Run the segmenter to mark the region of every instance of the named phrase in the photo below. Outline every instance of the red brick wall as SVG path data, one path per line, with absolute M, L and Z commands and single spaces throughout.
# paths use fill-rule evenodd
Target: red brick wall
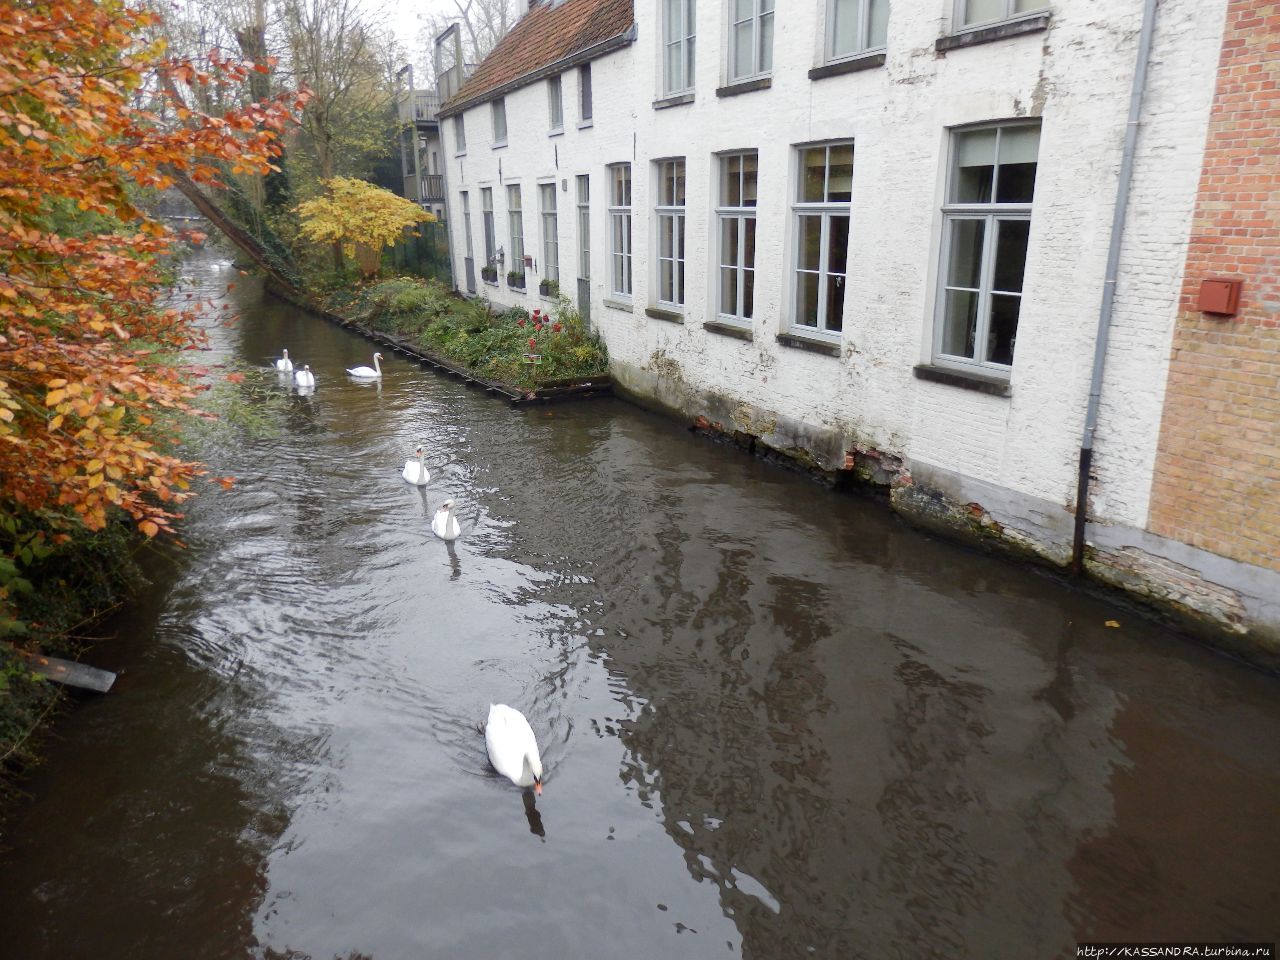
M 1230 0 L 1174 342 L 1151 501 L 1150 530 L 1234 559 L 1280 570 L 1280 3 L 1273 0 Z M 1195 310 L 1200 281 L 1207 277 L 1236 277 L 1244 282 L 1238 315 L 1219 319 Z

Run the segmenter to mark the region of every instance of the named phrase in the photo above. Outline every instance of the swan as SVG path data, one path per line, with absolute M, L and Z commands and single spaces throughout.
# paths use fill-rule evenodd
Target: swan
M 287 349 L 282 349 L 282 358 L 275 360 L 275 369 L 284 372 L 291 372 L 293 369 L 293 364 L 289 357 Z
M 380 379 L 382 375 L 379 362 L 382 357 L 380 353 L 373 354 L 374 369 L 367 366 L 358 366 L 354 368 L 348 368 L 346 372 L 350 375 L 354 377 L 369 379 Z
M 308 365 L 304 365 L 303 369 L 295 372 L 294 375 L 295 384 L 299 387 L 315 387 L 315 378 Z
M 532 786 L 536 794 L 541 795 L 543 771 L 535 736 L 527 720 L 519 711 L 502 704 L 491 704 L 485 731 L 486 744 L 491 764 L 498 773 L 509 778 L 516 785 L 522 787 Z
M 455 540 L 460 534 L 460 525 L 453 511 L 455 502 L 449 498 L 438 508 L 433 517 L 432 522 L 432 531 L 445 540 Z
M 424 462 L 424 451 L 422 445 L 418 445 L 415 451 L 415 457 L 406 461 L 402 473 L 403 478 L 410 483 L 421 486 L 428 483 L 430 476 Z

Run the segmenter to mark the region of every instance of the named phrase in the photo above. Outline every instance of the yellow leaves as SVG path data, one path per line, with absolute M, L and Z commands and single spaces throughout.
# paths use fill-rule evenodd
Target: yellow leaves
M 51 391 L 46 395 L 45 402 L 45 407 L 57 407 L 66 397 L 66 393 L 65 389 L 56 389 Z
M 148 519 L 143 521 L 139 524 L 139 528 L 149 539 L 154 537 L 159 533 L 160 527 L 153 521 Z

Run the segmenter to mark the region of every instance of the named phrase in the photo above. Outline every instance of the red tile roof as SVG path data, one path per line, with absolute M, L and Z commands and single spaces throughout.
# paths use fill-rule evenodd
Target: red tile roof
M 633 0 L 567 0 L 554 6 L 547 0 L 543 1 L 528 11 L 480 64 L 455 95 L 443 106 L 442 113 L 452 113 L 457 107 L 488 99 L 484 95 L 499 88 L 517 86 L 519 79 L 549 65 L 627 32 L 634 23 Z

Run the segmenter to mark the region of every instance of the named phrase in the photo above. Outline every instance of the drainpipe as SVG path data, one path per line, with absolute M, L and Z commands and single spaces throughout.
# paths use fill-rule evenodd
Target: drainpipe
M 1099 316 L 1090 389 L 1080 452 L 1071 568 L 1073 573 L 1081 574 L 1083 566 L 1090 475 L 1108 340 L 1112 317 L 1121 246 L 1131 186 L 1133 164 L 1155 21 L 1158 0 L 1144 0 L 1143 18 L 1131 91 L 1128 117 L 1110 238 L 1105 278 Z

